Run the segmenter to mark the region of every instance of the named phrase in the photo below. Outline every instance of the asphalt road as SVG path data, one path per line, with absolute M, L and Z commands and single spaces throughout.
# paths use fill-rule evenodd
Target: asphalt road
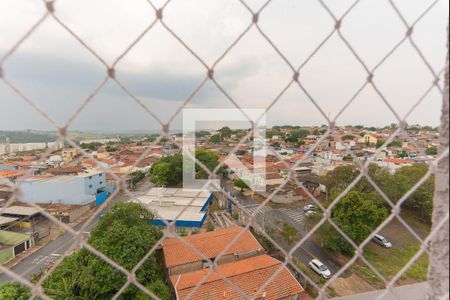
M 38 273 L 41 269 L 45 267 L 58 258 L 58 256 L 61 256 L 73 246 L 76 242 L 71 234 L 66 232 L 53 241 L 50 242 L 42 248 L 37 251 L 26 258 L 18 264 L 10 269 L 19 275 L 25 277 L 29 279 L 32 274 Z M 6 282 L 12 280 L 9 276 L 5 274 L 0 274 L 0 282 Z M 80 230 L 84 223 L 82 223 L 74 227 L 74 230 Z M 97 221 L 88 226 L 88 231 L 90 231 Z
M 293 255 L 302 263 L 307 266 L 312 259 L 318 259 L 328 266 L 328 267 L 334 275 L 336 273 L 344 266 L 338 262 L 336 258 L 327 251 L 310 239 L 303 243 L 301 247 Z M 285 213 L 278 209 L 272 209 L 268 212 L 263 214 L 257 215 L 256 220 L 261 227 L 264 224 L 271 226 L 278 223 L 282 224 L 287 223 L 296 228 L 302 237 L 307 234 L 307 228 L 303 225 L 292 218 Z M 253 207 L 259 205 L 251 197 L 247 197 L 235 190 L 232 184 L 228 183 L 224 183 L 224 188 L 227 192 L 231 192 L 236 198 L 239 203 L 246 207 Z M 288 245 L 285 241 L 279 240 L 278 243 L 284 250 L 288 251 L 293 248 Z M 301 209 L 294 209 L 298 215 L 304 214 Z
M 70 233 L 65 233 L 56 239 L 31 255 L 12 268 L 12 270 L 21 276 L 29 278 L 33 274 L 38 272 L 67 251 L 76 243 Z M 334 274 L 342 267 L 336 259 L 312 240 L 307 240 L 295 253 L 295 257 L 306 266 L 312 259 L 317 258 L 327 265 Z M 301 224 L 278 209 L 274 209 L 268 213 L 258 216 L 257 220 L 260 225 L 266 224 L 287 223 L 296 228 L 302 236 L 306 234 L 306 228 Z M 243 206 L 249 207 L 257 205 L 251 198 L 243 195 L 238 192 L 229 184 L 225 184 L 225 189 L 233 194 Z M 9 276 L 5 274 L 0 274 L 0 282 L 6 282 L 11 280 Z M 137 189 L 138 192 L 151 188 L 149 184 L 145 183 Z M 279 243 L 284 249 L 289 250 L 292 248 L 280 239 Z M 89 231 L 94 227 L 98 220 L 94 220 L 88 227 L 87 231 Z M 129 198 L 125 196 L 117 196 L 121 201 L 125 201 Z M 84 223 L 75 226 L 74 230 L 78 230 L 82 227 Z M 298 214 L 302 214 L 301 210 L 299 210 Z
M 13 271 L 23 277 L 30 279 L 31 275 L 40 272 L 40 270 L 44 268 L 57 259 L 72 247 L 76 242 L 71 234 L 66 232 L 37 251 L 29 256 L 10 269 Z M 134 193 L 137 194 L 151 188 L 151 184 L 146 180 L 136 188 Z M 121 201 L 126 201 L 130 199 L 129 195 L 118 194 L 112 204 Z M 0 273 L 0 283 L 11 281 L 11 279 L 7 274 Z M 87 227 L 86 232 L 88 232 L 98 223 L 98 217 Z M 82 228 L 85 222 L 83 222 L 73 228 L 77 231 Z

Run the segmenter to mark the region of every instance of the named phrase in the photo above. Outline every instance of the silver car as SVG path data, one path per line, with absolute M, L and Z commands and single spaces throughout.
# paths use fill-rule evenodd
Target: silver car
M 379 245 L 385 248 L 392 248 L 392 243 L 390 242 L 384 237 L 380 235 L 375 235 L 373 239 L 373 243 L 374 242 Z

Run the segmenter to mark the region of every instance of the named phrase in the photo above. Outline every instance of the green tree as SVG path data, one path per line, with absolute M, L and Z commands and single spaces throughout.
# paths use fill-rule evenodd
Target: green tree
M 401 148 L 402 147 L 402 143 L 399 141 L 395 141 L 391 142 L 388 146 L 389 147 Z
M 171 183 L 170 177 L 171 179 L 172 171 L 171 164 L 166 162 L 162 162 L 154 165 L 151 170 L 151 174 L 150 181 L 154 184 L 158 186 L 166 186 L 170 184 L 168 183 Z
M 219 163 L 219 157 L 213 152 L 212 152 L 201 148 L 196 150 L 195 156 L 197 160 L 201 162 L 209 171 L 213 172 L 218 165 Z M 208 179 L 209 175 L 207 171 L 199 165 L 196 165 L 196 178 L 199 179 Z M 217 173 L 220 174 L 220 172 Z
M 214 231 L 215 229 L 215 227 L 213 223 L 212 222 L 208 222 L 207 225 L 207 231 L 210 232 Z
M 117 152 L 119 149 L 118 148 L 114 146 L 109 145 L 107 146 L 106 146 L 105 150 L 110 153 Z
M 343 238 L 340 234 L 331 224 L 327 222 L 319 228 L 318 233 L 319 237 L 322 239 L 323 247 L 335 253 L 342 253 L 349 256 L 353 256 L 355 250 L 353 246 L 347 240 Z
M 212 134 L 208 131 L 197 131 L 199 132 L 195 132 L 197 133 L 195 134 L 197 138 L 201 138 L 206 137 L 211 135 Z
M 377 149 L 382 147 L 385 143 L 385 142 L 386 141 L 378 140 L 376 144 L 376 147 Z
M 0 299 L 9 300 L 26 300 L 30 298 L 32 294 L 30 290 L 24 287 L 18 283 L 4 283 L 0 285 Z
M 118 264 L 130 271 L 135 267 L 154 246 L 162 236 L 161 229 L 150 224 L 154 216 L 145 208 L 139 204 L 133 203 L 119 203 L 112 207 L 104 216 L 92 231 L 88 241 L 92 246 Z M 55 299 L 111 299 L 126 282 L 125 276 L 109 264 L 85 249 L 82 249 L 65 258 L 44 283 L 44 287 L 46 294 Z M 138 281 L 147 286 L 159 281 L 163 276 L 164 272 L 155 255 L 151 255 L 136 273 Z M 134 287 L 130 287 L 122 294 L 122 299 L 134 299 L 140 292 Z
M 269 130 L 266 132 L 266 136 L 268 139 L 272 139 L 274 136 L 278 136 L 281 135 L 280 131 L 276 130 Z
M 299 237 L 299 233 L 296 228 L 285 222 L 280 230 L 280 233 L 288 244 L 291 245 L 299 241 L 300 235 Z
M 332 215 L 333 219 L 346 234 L 355 241 L 359 243 L 365 240 L 375 228 L 379 226 L 388 216 L 388 211 L 380 202 L 378 204 L 364 194 L 356 192 L 350 192 L 339 202 L 333 210 Z
M 84 143 L 80 145 L 81 148 L 85 150 L 96 151 L 102 146 L 102 144 L 97 142 L 93 142 L 91 143 Z
M 161 186 L 177 186 L 181 184 L 183 180 L 183 155 L 179 154 L 166 157 L 154 164 L 150 170 L 150 181 L 156 185 Z M 215 170 L 219 163 L 219 157 L 215 153 L 201 149 L 197 149 L 195 155 L 196 159 L 202 163 L 211 172 Z M 195 170 L 185 170 L 185 172 L 195 172 L 197 179 L 209 179 L 209 173 L 197 164 L 196 165 Z M 221 175 L 221 169 L 216 173 Z
M 141 171 L 136 171 L 130 174 L 129 184 L 133 186 L 142 181 L 145 177 L 145 173 Z
M 293 130 L 290 135 L 298 139 L 302 139 L 307 137 L 310 133 L 310 131 L 305 129 L 296 129 L 298 130 Z
M 429 155 L 436 155 L 438 154 L 438 150 L 437 147 L 433 146 L 428 148 L 427 147 L 426 154 Z
M 212 136 L 211 136 L 209 140 L 211 142 L 209 143 L 216 144 L 220 144 L 222 140 L 222 139 L 220 134 L 216 134 Z
M 345 135 L 340 138 L 344 141 L 347 140 L 354 140 L 356 137 L 353 135 Z
M 424 164 L 418 164 L 416 165 L 404 167 L 398 170 L 392 177 L 392 184 L 390 187 L 388 192 L 390 197 L 396 202 L 398 201 L 420 181 L 427 173 L 429 169 L 428 165 Z M 415 212 L 417 216 L 423 218 L 426 222 L 431 222 L 431 219 L 433 211 L 433 202 L 434 194 L 435 178 L 433 175 L 423 184 L 407 199 L 403 205 L 403 208 L 409 209 Z
M 354 160 L 353 156 L 349 154 L 349 155 L 344 156 L 343 160 L 346 161 L 353 161 Z
M 335 207 L 332 212 L 332 219 L 343 231 L 350 238 L 357 243 L 364 241 L 372 232 L 376 228 L 388 217 L 388 210 L 381 201 L 374 201 L 371 194 L 365 194 L 358 192 L 350 192 Z M 354 255 L 354 248 L 337 230 L 328 223 L 327 223 L 320 228 L 318 233 L 323 242 L 323 246 L 331 251 L 348 255 Z
M 242 190 L 240 191 L 243 192 L 245 188 L 246 189 L 250 187 L 248 185 L 244 180 L 240 179 L 236 179 L 235 181 L 234 179 L 234 185 Z
M 291 136 L 288 136 L 285 138 L 285 142 L 290 143 L 298 143 L 298 138 L 294 136 L 290 135 Z

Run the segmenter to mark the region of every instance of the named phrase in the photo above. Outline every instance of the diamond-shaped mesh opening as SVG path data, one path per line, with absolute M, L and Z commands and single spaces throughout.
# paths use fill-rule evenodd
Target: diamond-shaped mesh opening
M 69 154 L 73 151 L 85 169 L 97 168 L 107 180 L 110 188 L 83 224 L 72 227 L 61 221 L 61 206 L 52 211 L 25 200 L 52 224 L 63 230 L 67 242 L 55 249 L 48 265 L 34 279 L 10 265 L 0 265 L 3 273 L 31 290 L 31 297 L 63 299 L 73 297 L 125 299 L 134 298 L 170 299 L 174 297 L 165 285 L 187 284 L 185 279 L 165 278 L 160 249 L 169 241 L 181 243 L 207 266 L 196 275 L 196 281 L 183 291 L 182 299 L 197 299 L 213 281 L 216 293 L 208 298 L 260 299 L 270 297 L 290 278 L 296 279 L 311 296 L 323 299 L 348 294 L 342 287 L 357 277 L 381 288 L 391 289 L 396 285 L 427 279 L 425 272 L 430 243 L 448 221 L 448 211 L 430 230 L 435 172 L 442 172 L 439 162 L 447 159 L 448 148 L 439 157 L 437 145 L 421 140 L 414 121 L 416 111 L 429 98 L 440 98 L 444 88 L 440 81 L 445 69 L 430 53 L 428 41 L 415 34 L 417 28 L 428 27 L 442 1 L 433 1 L 414 8 L 400 1 L 387 1 L 372 11 L 369 1 L 347 1 L 338 5 L 326 0 L 301 4 L 308 24 L 312 4 L 320 17 L 320 33 L 301 35 L 297 23 L 287 21 L 300 4 L 247 0 L 228 2 L 225 10 L 217 3 L 195 5 L 198 14 L 188 13 L 192 4 L 169 1 L 139 1 L 139 6 L 90 4 L 85 15 L 80 14 L 83 3 L 44 1 L 42 6 L 23 11 L 14 21 L 18 36 L 6 35 L 6 48 L 0 49 L 0 78 L 4 89 L 51 124 Z M 241 183 L 223 180 L 206 216 L 206 231 L 240 225 L 244 228 L 212 258 L 188 241 L 191 233 L 178 228 L 178 221 L 195 207 L 195 198 L 173 216 L 164 216 L 150 203 L 143 201 L 148 194 L 149 180 L 156 186 L 179 185 L 180 162 L 157 166 L 176 177 L 173 181 L 159 180 L 153 170 L 142 170 L 162 154 L 169 159 L 183 148 L 181 134 L 172 135 L 183 108 L 201 106 L 213 96 L 212 90 L 220 94 L 224 107 L 242 108 L 248 106 L 264 107 L 269 114 L 290 104 L 293 112 L 300 111 L 298 100 L 309 103 L 325 125 L 305 131 L 278 127 L 268 133 L 271 144 L 267 161 L 279 175 L 270 177 L 271 183 L 266 193 L 252 193 Z M 81 143 L 77 138 L 76 125 L 110 109 L 109 119 L 132 123 L 131 101 L 136 110 L 142 110 L 141 121 L 158 129 L 157 133 L 140 138 Z M 267 253 L 279 260 L 269 272 L 256 274 L 252 285 L 244 285 L 222 264 L 230 249 L 251 230 Z M 196 163 L 194 173 L 203 179 L 215 179 L 224 175 L 226 158 L 236 154 L 243 160 L 251 153 L 251 131 L 242 130 L 222 154 L 223 160 L 199 150 L 183 153 Z M 370 104 L 361 104 L 369 99 L 382 107 L 392 125 L 379 138 L 371 136 L 371 129 L 352 140 L 362 140 L 370 151 L 354 148 L 348 133 L 335 125 L 367 119 L 362 115 L 355 117 L 350 113 L 360 105 L 375 113 Z M 401 157 L 427 156 L 423 165 L 417 164 L 400 169 L 393 175 L 373 164 L 387 163 L 382 156 L 402 149 Z M 363 49 L 376 40 L 370 32 L 382 31 L 379 14 L 389 17 L 398 35 L 370 55 Z M 389 230 L 400 231 L 393 243 L 398 259 L 384 269 L 380 262 L 390 249 L 379 249 L 371 242 L 375 233 L 389 235 Z M 57 82 L 86 81 L 83 89 L 50 89 L 23 80 L 61 72 Z M 21 183 L 2 175 L 1 188 L 8 194 L 5 201 L 6 209 L 21 196 Z M 215 43 L 207 45 L 210 27 L 201 25 L 201 37 L 192 28 L 199 18 L 205 18 L 207 25 L 225 26 L 226 38 L 214 37 Z M 30 49 L 45 54 L 50 45 L 61 49 L 58 55 L 39 60 L 39 66 L 27 60 L 26 54 Z M 333 170 L 310 167 L 311 159 L 333 163 L 336 148 L 342 156 L 341 166 Z M 83 62 L 68 66 L 60 63 L 55 71 L 45 67 L 75 53 L 74 49 L 83 53 Z M 320 258 L 331 270 L 331 275 L 309 270 L 310 260 Z M 74 100 L 52 104 L 43 101 L 49 93 Z M 101 25 L 86 35 L 86 20 L 102 18 Z M 150 83 L 138 84 L 130 71 L 141 70 Z M 181 85 L 169 86 L 164 75 L 177 73 Z M 119 12 L 135 15 L 133 22 L 108 17 Z M 114 109 L 107 96 L 119 93 L 123 103 Z M 55 150 L 48 146 L 37 163 L 51 160 Z M 285 148 L 295 148 L 299 155 L 286 160 Z M 140 217 L 134 219 L 125 210 L 134 205 Z M 297 35 L 295 40 L 282 35 L 287 27 Z M 159 110 L 164 100 L 173 100 L 170 109 Z M 331 244 L 338 253 L 347 251 L 347 255 L 334 255 L 326 250 Z M 121 157 L 122 166 L 109 162 L 113 155 Z M 289 189 L 293 191 L 293 203 L 285 203 Z M 123 144 L 133 148 L 132 154 L 120 151 Z M 67 107 L 69 115 L 56 112 L 58 106 Z M 180 11 L 187 14 L 183 22 L 176 22 Z M 372 23 L 364 16 L 363 10 L 370 11 Z M 314 172 L 316 177 L 305 177 L 302 172 Z M 87 77 L 77 77 L 75 71 L 80 69 Z M 425 74 L 429 80 L 418 80 L 418 74 Z M 165 94 L 167 90 L 177 90 L 176 96 Z M 242 72 L 248 74 L 242 78 L 233 78 Z M 357 231 L 352 221 L 362 223 Z M 157 63 L 153 57 L 166 57 Z M 307 48 L 300 43 L 311 40 Z M 162 228 L 149 225 L 156 221 Z M 219 135 L 219 144 L 227 137 Z M 53 34 L 39 36 L 48 30 Z M 142 54 L 150 58 L 146 64 Z M 92 64 L 84 70 L 87 60 Z

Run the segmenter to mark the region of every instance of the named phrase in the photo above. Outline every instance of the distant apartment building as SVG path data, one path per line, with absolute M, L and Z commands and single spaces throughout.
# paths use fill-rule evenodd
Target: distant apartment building
M 92 172 L 74 176 L 56 176 L 43 178 L 39 176 L 30 176 L 19 179 L 21 192 L 17 199 L 22 202 L 29 202 L 41 204 L 45 204 L 58 203 L 72 205 L 85 205 L 96 201 L 97 197 L 103 193 L 106 186 L 106 175 L 104 172 L 92 171 Z
M 63 143 L 59 142 L 50 142 L 48 143 L 24 143 L 4 144 L 0 144 L 0 154 L 4 154 L 18 152 L 22 152 L 38 150 L 43 150 L 48 148 L 52 148 L 56 150 L 62 149 L 63 147 Z
M 80 141 L 80 145 L 85 144 L 98 143 L 103 144 L 112 143 L 116 143 L 120 141 L 120 139 L 116 138 L 111 138 L 109 139 L 100 139 L 84 140 Z

